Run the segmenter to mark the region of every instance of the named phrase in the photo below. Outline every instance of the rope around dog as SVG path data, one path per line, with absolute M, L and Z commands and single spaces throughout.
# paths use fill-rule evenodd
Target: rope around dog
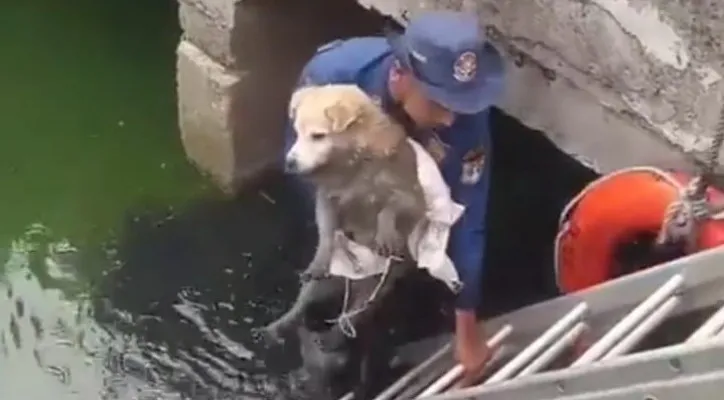
M 363 305 L 354 310 L 348 310 L 351 291 L 351 283 L 352 279 L 348 278 L 345 279 L 345 290 L 341 314 L 337 318 L 328 320 L 325 322 L 338 324 L 343 334 L 349 338 L 356 338 L 357 334 L 356 329 L 351 320 L 354 316 L 365 311 L 370 304 L 374 301 L 379 291 L 386 281 L 388 277 L 390 269 L 392 265 L 392 261 L 400 261 L 403 259 L 391 255 L 387 260 L 386 266 L 379 281 L 370 295 Z

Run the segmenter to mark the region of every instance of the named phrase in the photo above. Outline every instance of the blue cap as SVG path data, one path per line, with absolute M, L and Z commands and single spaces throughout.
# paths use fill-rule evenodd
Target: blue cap
M 476 16 L 467 13 L 448 11 L 437 11 L 423 14 L 410 21 L 405 33 L 388 36 L 388 41 L 394 54 L 405 68 L 409 68 L 420 83 L 429 98 L 455 113 L 464 114 L 476 114 L 495 104 L 502 92 L 504 76 L 504 64 L 500 53 L 488 42 L 480 31 Z

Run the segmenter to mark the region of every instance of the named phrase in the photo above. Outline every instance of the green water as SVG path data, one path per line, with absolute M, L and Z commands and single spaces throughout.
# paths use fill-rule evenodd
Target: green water
M 120 1 L 75 0 L 68 2 L 42 0 L 6 3 L 0 16 L 0 89 L 0 292 L 0 397 L 4 399 L 135 399 L 140 390 L 157 391 L 159 386 L 150 382 L 148 362 L 141 361 L 142 371 L 131 374 L 126 365 L 108 365 L 108 357 L 100 357 L 116 343 L 122 355 L 136 339 L 111 340 L 113 328 L 101 328 L 89 310 L 89 299 L 114 295 L 116 303 L 141 298 L 140 314 L 159 301 L 153 296 L 174 272 L 168 269 L 153 283 L 138 289 L 147 278 L 141 275 L 130 289 L 107 289 L 122 285 L 118 278 L 106 273 L 116 266 L 109 257 L 87 257 L 127 227 L 129 218 L 146 209 L 181 209 L 198 198 L 218 198 L 216 191 L 186 162 L 177 126 L 175 90 L 175 49 L 180 33 L 174 0 L 134 0 Z M 147 246 L 151 249 L 137 258 L 156 268 L 154 244 Z M 178 313 L 193 320 L 196 308 L 181 301 Z M 185 291 L 169 283 L 167 291 L 173 295 Z M 220 352 L 248 358 L 244 350 Z M 127 387 L 134 387 L 136 395 L 129 395 Z M 122 393 L 108 394 L 111 387 Z M 109 377 L 121 383 L 109 383 Z
M 176 3 L 170 0 L 138 1 L 113 1 L 75 0 L 70 2 L 40 1 L 8 3 L 0 14 L 0 34 L 3 38 L 0 109 L 0 246 L 17 237 L 30 223 L 42 223 L 59 236 L 80 244 L 98 239 L 114 228 L 120 216 L 130 208 L 149 203 L 174 204 L 196 195 L 203 190 L 203 182 L 184 157 L 177 128 L 174 72 L 175 56 L 173 52 L 180 33 L 175 16 Z

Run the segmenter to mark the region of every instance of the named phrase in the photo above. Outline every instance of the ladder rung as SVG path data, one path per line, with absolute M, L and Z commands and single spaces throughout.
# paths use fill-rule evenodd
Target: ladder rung
M 422 373 L 443 358 L 452 348 L 452 342 L 443 346 L 436 352 L 423 362 L 408 372 L 381 393 L 374 398 L 374 400 L 392 400 L 394 396 L 407 386 Z M 346 396 L 339 400 L 352 400 L 346 398 Z
M 686 343 L 692 343 L 708 339 L 715 335 L 717 331 L 721 330 L 724 326 L 724 306 L 722 306 L 703 324 L 687 339 Z
M 550 345 L 573 325 L 580 320 L 588 309 L 587 303 L 581 303 L 560 319 L 509 362 L 486 381 L 485 384 L 489 384 L 499 382 L 507 379 L 511 377 L 533 359 L 537 355 Z
M 461 377 L 464 371 L 462 366 L 458 364 L 442 376 L 416 397 L 419 399 L 436 394 L 444 390 L 451 385 Z M 487 345 L 492 349 L 498 348 L 503 341 L 512 333 L 513 329 L 512 325 L 505 325 L 492 337 L 488 340 Z
M 429 392 L 424 391 L 415 398 L 421 400 L 437 394 L 445 392 L 446 389 L 453 390 L 448 388 L 460 378 L 464 371 L 461 366 L 457 366 L 447 372 L 448 378 L 444 376 L 438 379 L 442 383 Z M 510 356 L 513 352 L 511 346 L 501 345 L 494 353 L 491 358 L 485 366 L 480 376 L 483 376 L 498 364 L 501 360 Z M 399 398 L 398 400 L 403 400 L 403 398 Z
M 583 322 L 579 322 L 556 342 L 531 363 L 515 377 L 518 378 L 530 375 L 538 372 L 549 365 L 554 360 L 567 348 L 572 345 L 580 336 L 584 332 L 588 329 L 588 325 Z
M 684 279 L 682 275 L 678 274 L 672 277 L 622 319 L 572 364 L 572 367 L 584 365 L 594 362 L 604 355 L 618 342 L 648 315 L 657 308 L 678 290 L 682 286 Z
M 663 305 L 648 316 L 643 322 L 635 328 L 624 338 L 609 351 L 606 355 L 601 358 L 601 361 L 607 360 L 629 352 L 633 348 L 651 332 L 659 326 L 681 302 L 680 296 L 675 296 L 666 301 Z

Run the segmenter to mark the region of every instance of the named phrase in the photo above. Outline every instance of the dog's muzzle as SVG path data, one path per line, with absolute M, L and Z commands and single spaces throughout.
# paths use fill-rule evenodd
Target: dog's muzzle
M 285 159 L 284 167 L 284 171 L 287 173 L 298 173 L 299 171 L 299 164 L 296 159 L 292 158 L 289 158 Z

